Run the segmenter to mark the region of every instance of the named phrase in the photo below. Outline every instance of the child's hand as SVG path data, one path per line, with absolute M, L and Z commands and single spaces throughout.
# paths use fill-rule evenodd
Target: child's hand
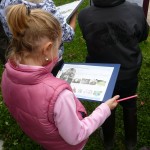
M 116 107 L 118 103 L 117 100 L 119 97 L 119 95 L 118 95 L 114 96 L 114 97 L 110 99 L 105 102 L 109 107 L 111 110 L 115 108 Z
M 76 20 L 78 13 L 76 10 L 70 19 L 69 24 L 75 31 L 76 25 Z

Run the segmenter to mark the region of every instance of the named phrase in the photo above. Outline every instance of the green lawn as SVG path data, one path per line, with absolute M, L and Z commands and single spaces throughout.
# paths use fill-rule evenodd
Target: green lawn
M 150 148 L 150 36 L 147 41 L 140 44 L 143 54 L 143 62 L 141 70 L 139 75 L 139 79 L 138 96 L 139 94 L 138 103 L 138 141 L 137 150 L 138 150 L 143 146 L 149 146 Z M 26 136 L 20 129 L 16 123 L 11 117 L 2 101 L 2 97 L 0 94 L 0 139 L 4 140 L 4 150 L 40 150 L 40 146 L 35 143 Z M 65 46 L 65 51 L 64 56 L 65 62 L 84 62 L 86 54 L 86 46 L 79 28 L 78 24 L 77 22 L 76 33 L 74 40 L 70 43 L 66 43 Z M 123 142 L 124 138 L 124 133 L 122 119 L 122 110 L 120 106 L 118 106 L 116 117 L 117 121 L 116 126 L 116 139 L 115 150 L 124 150 L 124 146 Z M 103 145 L 99 135 L 100 130 L 98 129 L 96 132 L 91 135 L 89 140 L 84 150 L 103 150 Z M 87 108 L 89 114 L 98 104 L 99 103 L 88 102 L 84 102 L 85 107 Z M 87 5 L 88 5 L 88 0 L 85 0 L 85 1 L 80 8 L 81 9 Z M 56 4 L 59 5 L 63 3 L 59 0 L 55 0 Z M 0 69 L 1 73 L 3 69 L 1 64 Z M 71 0 L 67 0 L 64 2 L 68 2 Z

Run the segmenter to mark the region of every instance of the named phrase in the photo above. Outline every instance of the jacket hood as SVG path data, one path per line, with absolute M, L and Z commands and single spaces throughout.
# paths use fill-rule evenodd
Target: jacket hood
M 93 0 L 94 6 L 101 7 L 111 7 L 116 6 L 126 1 L 124 0 Z

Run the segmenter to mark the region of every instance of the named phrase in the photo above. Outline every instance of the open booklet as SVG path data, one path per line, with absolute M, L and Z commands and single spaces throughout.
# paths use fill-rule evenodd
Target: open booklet
M 66 20 L 69 20 L 70 18 L 73 14 L 78 8 L 81 4 L 82 4 L 83 0 L 75 0 L 75 1 L 62 5 L 57 7 L 58 11 L 59 10 Z
M 95 101 L 103 102 L 107 100 L 112 97 L 112 95 L 116 81 L 120 67 L 120 64 L 105 64 L 101 63 L 97 64 L 93 63 L 75 63 L 67 64 L 65 63 L 62 68 L 57 75 L 57 78 L 60 78 L 67 81 L 71 86 L 74 93 L 80 100 L 84 100 Z

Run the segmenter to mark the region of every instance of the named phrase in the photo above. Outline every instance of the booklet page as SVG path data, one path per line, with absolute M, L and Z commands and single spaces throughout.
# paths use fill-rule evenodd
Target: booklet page
M 82 99 L 93 100 L 98 101 L 102 101 L 104 97 L 109 82 L 114 69 L 114 67 L 102 66 L 84 65 L 78 65 L 68 64 L 64 64 L 63 68 L 62 69 L 58 74 L 57 77 L 67 81 L 71 86 L 75 95 L 79 98 Z
M 57 8 L 67 21 L 68 18 L 69 20 L 69 18 L 72 14 L 77 8 L 82 1 L 83 0 L 76 0 L 76 1 L 66 4 L 59 6 Z

